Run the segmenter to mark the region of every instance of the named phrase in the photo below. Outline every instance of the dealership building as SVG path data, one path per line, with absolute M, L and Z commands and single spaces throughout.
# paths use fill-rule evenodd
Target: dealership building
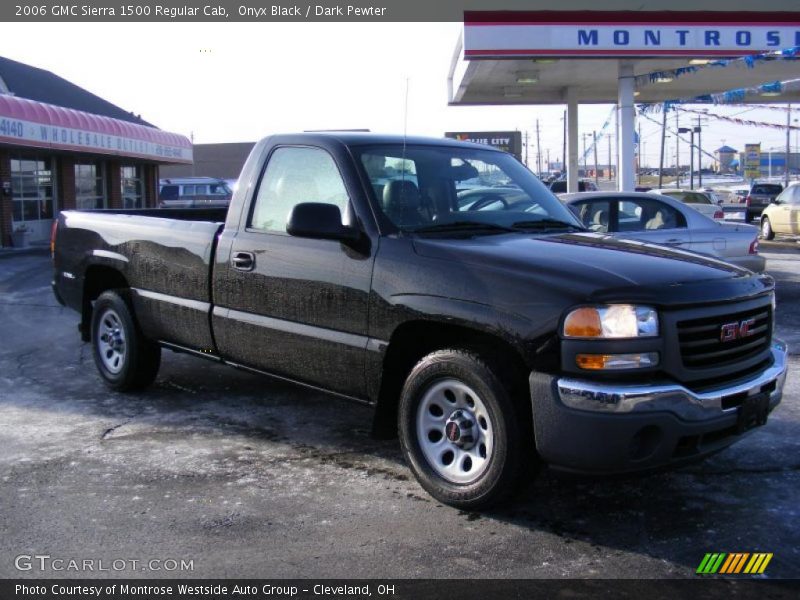
M 61 210 L 75 208 L 137 208 L 155 206 L 157 201 L 159 168 L 163 164 L 192 164 L 192 143 L 184 136 L 163 131 L 133 114 L 50 72 L 0 57 L 0 245 L 5 246 L 42 243 L 48 241 L 53 218 Z

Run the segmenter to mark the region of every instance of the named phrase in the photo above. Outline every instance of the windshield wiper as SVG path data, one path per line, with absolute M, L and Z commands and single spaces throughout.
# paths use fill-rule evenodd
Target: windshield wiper
M 518 233 L 517 229 L 492 223 L 488 223 L 471 221 L 456 221 L 450 222 L 436 223 L 407 230 L 411 233 L 459 232 L 487 233 L 488 234 L 513 232 Z
M 544 219 L 531 220 L 514 222 L 513 227 L 518 230 L 541 229 L 570 229 L 578 231 L 585 231 L 586 229 L 575 224 L 557 219 L 543 218 Z

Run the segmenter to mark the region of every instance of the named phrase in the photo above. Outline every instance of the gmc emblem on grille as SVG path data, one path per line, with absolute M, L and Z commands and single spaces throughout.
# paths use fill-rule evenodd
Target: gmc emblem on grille
M 728 323 L 721 326 L 720 338 L 721 342 L 728 342 L 753 335 L 751 329 L 755 323 L 755 318 L 751 318 L 738 322 Z

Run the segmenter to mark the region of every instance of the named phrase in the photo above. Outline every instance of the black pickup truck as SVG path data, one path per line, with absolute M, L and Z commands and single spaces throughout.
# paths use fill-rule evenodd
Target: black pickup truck
M 527 169 L 505 152 L 456 141 L 349 133 L 274 135 L 257 144 L 247 162 L 228 210 L 155 209 L 62 212 L 54 229 L 54 290 L 59 301 L 81 313 L 80 333 L 92 346 L 97 369 L 110 387 L 122 391 L 142 389 L 157 377 L 162 347 L 274 376 L 375 405 L 375 434 L 398 432 L 405 458 L 423 487 L 440 501 L 464 508 L 483 508 L 507 496 L 541 464 L 581 473 L 621 473 L 681 464 L 720 451 L 762 423 L 780 401 L 786 374 L 786 346 L 773 338 L 775 284 L 771 278 L 693 253 L 590 233 Z

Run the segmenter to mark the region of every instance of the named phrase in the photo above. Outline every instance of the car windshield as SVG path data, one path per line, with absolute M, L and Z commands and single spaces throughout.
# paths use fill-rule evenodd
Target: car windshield
M 405 233 L 451 235 L 487 235 L 512 231 L 545 231 L 583 228 L 570 211 L 529 171 L 509 154 L 494 151 L 450 146 L 397 145 L 358 148 L 357 155 L 371 186 L 382 223 L 386 226 Z

